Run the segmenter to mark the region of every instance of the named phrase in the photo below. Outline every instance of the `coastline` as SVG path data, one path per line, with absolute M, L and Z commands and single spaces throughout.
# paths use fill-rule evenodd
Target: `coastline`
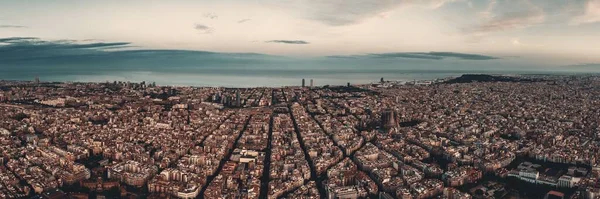
M 507 76 L 536 75 L 596 75 L 600 73 L 582 72 L 538 71 L 425 71 L 408 71 L 404 73 L 378 74 L 344 75 L 346 74 L 325 73 L 317 75 L 311 75 L 303 76 L 291 74 L 284 74 L 280 76 L 234 75 L 224 75 L 173 73 L 133 72 L 110 75 L 45 75 L 41 76 L 29 75 L 23 75 L 12 78 L 10 74 L 0 75 L 0 80 L 5 81 L 34 81 L 37 77 L 42 82 L 69 82 L 86 83 L 125 82 L 145 82 L 150 83 L 154 82 L 158 85 L 162 86 L 181 87 L 213 87 L 236 88 L 275 88 L 301 86 L 302 79 L 305 79 L 307 86 L 312 78 L 314 82 L 314 86 L 344 86 L 348 84 L 357 85 L 370 84 L 374 82 L 379 82 L 380 78 L 398 82 L 425 81 L 429 81 L 441 79 L 454 78 L 466 74 L 483 74 Z

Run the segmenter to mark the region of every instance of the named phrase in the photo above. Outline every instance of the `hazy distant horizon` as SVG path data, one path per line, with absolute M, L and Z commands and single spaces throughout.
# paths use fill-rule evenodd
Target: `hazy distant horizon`
M 239 75 L 221 75 L 174 73 L 132 72 L 123 72 L 122 74 L 104 75 L 65 75 L 31 76 L 12 78 L 6 78 L 6 75 L 0 75 L 0 80 L 29 81 L 33 81 L 38 78 L 43 82 L 94 82 L 98 83 L 118 81 L 125 82 L 143 82 L 150 83 L 154 82 L 158 85 L 163 86 L 183 86 L 206 87 L 232 87 L 239 88 L 262 87 L 300 86 L 303 78 L 308 86 L 313 79 L 314 86 L 334 85 L 359 84 L 365 84 L 377 82 L 382 78 L 387 81 L 397 81 L 430 80 L 456 77 L 466 74 L 516 75 L 540 74 L 555 75 L 600 74 L 598 73 L 575 72 L 545 71 L 456 71 L 452 72 L 448 71 L 407 71 L 409 70 L 397 73 L 356 73 L 351 75 L 345 74 L 317 74 L 307 75 L 303 77 L 292 74 L 282 74 L 276 77 L 259 75 L 250 76 L 241 74 Z
M 0 38 L 0 75 L 0 79 L 21 80 L 32 80 L 37 77 L 44 81 L 62 81 L 103 82 L 108 81 L 155 82 L 161 85 L 243 87 L 270 86 L 288 86 L 299 85 L 302 78 L 314 81 L 315 85 L 344 85 L 348 82 L 355 84 L 360 84 L 378 81 L 382 76 L 384 79 L 405 81 L 444 78 L 470 73 L 515 74 L 548 73 L 600 73 L 600 67 L 588 64 L 567 66 L 562 63 L 543 62 L 520 57 L 516 57 L 452 52 L 416 52 L 370 53 L 351 55 L 338 55 L 307 57 L 282 56 L 253 53 L 226 53 L 203 51 L 147 49 L 142 49 L 125 42 L 56 41 L 33 38 Z
M 299 85 L 302 78 L 314 81 L 315 85 L 344 85 L 348 82 L 355 84 L 369 83 L 381 79 L 407 81 L 450 77 L 468 73 L 514 74 L 549 73 L 598 73 L 600 68 L 594 65 L 578 65 L 566 66 L 561 63 L 549 63 L 532 60 L 526 58 L 452 52 L 416 52 L 370 53 L 351 55 L 339 55 L 308 57 L 279 56 L 255 53 L 226 53 L 202 51 L 141 49 L 124 42 L 54 41 L 48 41 L 35 38 L 0 38 L 0 64 L 0 79 L 21 80 L 32 80 L 37 77 L 44 81 L 64 81 L 103 82 L 108 81 L 155 82 L 161 85 L 216 86 L 234 87 L 285 86 Z

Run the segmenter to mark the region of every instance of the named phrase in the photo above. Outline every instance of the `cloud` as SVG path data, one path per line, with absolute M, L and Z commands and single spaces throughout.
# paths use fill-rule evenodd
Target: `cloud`
M 584 63 L 586 64 L 582 64 L 568 65 L 563 67 L 566 67 L 574 68 L 585 69 L 600 69 L 600 63 Z
M 300 2 L 301 5 L 297 5 L 294 7 L 302 7 L 306 18 L 318 21 L 325 24 L 333 26 L 340 26 L 358 23 L 369 18 L 376 17 L 401 5 L 406 0 L 379 0 L 375 1 L 371 0 L 329 0 L 325 1 L 319 0 L 306 0 L 302 1 L 297 1 L 296 3 Z
M 475 36 L 481 36 L 489 33 L 525 28 L 545 22 L 545 14 L 542 8 L 533 4 L 529 0 L 509 1 L 503 1 L 499 2 L 496 0 L 491 0 L 485 11 L 480 12 L 480 14 L 486 21 L 473 27 L 465 29 L 466 32 Z
M 27 28 L 27 26 L 13 25 L 0 25 L 0 28 Z
M 264 41 L 267 43 L 274 43 L 291 44 L 310 44 L 309 42 L 301 40 L 272 40 L 268 41 Z
M 244 19 L 237 21 L 237 23 L 244 23 L 249 21 L 252 19 Z
M 4 43 L 9 44 L 8 47 L 15 47 L 19 48 L 21 47 L 25 47 L 33 49 L 53 49 L 57 50 L 66 49 L 95 49 L 118 48 L 122 48 L 131 47 L 129 42 L 102 42 L 80 43 L 76 41 L 72 40 L 45 41 L 34 37 L 12 37 L 10 38 L 0 38 L 0 43 Z M 6 50 L 7 46 L 3 46 L 2 50 Z M 25 50 L 21 48 L 20 50 Z
M 271 0 L 271 2 L 275 2 L 275 4 L 286 8 L 293 7 L 296 13 L 307 19 L 317 21 L 324 24 L 332 26 L 343 26 L 357 24 L 369 19 L 376 18 L 385 18 L 394 10 L 402 6 L 413 6 L 411 5 L 422 6 L 431 9 L 437 9 L 452 2 L 467 2 L 467 0 Z
M 434 56 L 426 54 L 420 53 L 382 53 L 378 54 L 368 54 L 372 57 L 377 58 L 403 58 L 422 59 L 429 59 L 436 60 L 443 59 L 443 57 L 438 56 Z
M 540 45 L 536 44 L 526 43 L 522 42 L 520 38 L 512 38 L 514 39 L 510 40 L 510 43 L 515 46 L 524 47 L 542 47 L 545 45 Z
M 497 57 L 487 56 L 488 55 L 472 54 L 459 53 L 451 52 L 430 52 L 428 53 L 419 53 L 422 54 L 436 56 L 447 58 L 457 58 L 467 60 L 489 60 L 498 59 Z
M 0 44 L 6 44 L 4 45 L 0 45 L 0 60 L 6 61 L 9 60 L 28 60 L 41 59 L 66 55 L 94 55 L 107 50 L 124 49 L 131 47 L 129 42 L 104 42 L 82 43 L 68 40 L 48 41 L 39 40 L 39 39 L 31 37 L 15 37 L 11 38 L 0 38 Z
M 15 37 L 13 38 L 0 38 L 0 66 L 43 66 L 50 65 L 67 66 L 88 65 L 92 66 L 115 67 L 145 67 L 145 64 L 161 66 L 170 65 L 170 63 L 189 65 L 197 64 L 201 60 L 207 60 L 212 61 L 217 60 L 221 63 L 237 62 L 240 60 L 249 60 L 276 56 L 263 55 L 254 53 L 223 53 L 203 51 L 177 50 L 169 50 L 137 49 L 128 42 L 90 42 L 86 43 L 79 41 L 66 40 L 46 41 L 30 37 Z M 60 69 L 71 70 L 78 70 L 78 67 L 64 67 Z M 2 73 L 2 67 L 0 67 L 0 73 Z
M 579 15 L 575 17 L 571 20 L 570 24 L 575 25 L 585 24 L 592 23 L 600 22 L 600 0 L 588 0 L 585 6 L 583 14 Z
M 194 26 L 194 30 L 195 29 L 199 31 L 204 34 L 209 34 L 213 32 L 214 30 L 214 29 L 208 26 L 201 24 L 197 24 Z
M 431 1 L 430 3 L 432 8 L 435 9 L 442 7 L 447 4 L 449 3 L 460 2 L 465 2 L 468 0 L 429 0 Z M 467 4 L 470 7 L 472 7 L 472 2 L 468 1 Z
M 494 17 L 493 12 L 496 7 L 497 3 L 498 4 L 497 0 L 489 0 L 489 2 L 485 10 L 480 12 L 479 13 L 480 16 L 488 20 L 493 18 Z
M 205 19 L 206 18 L 213 19 L 217 19 L 218 17 L 219 16 L 214 13 L 208 13 L 204 14 Z
M 37 40 L 37 38 L 33 37 L 11 37 L 9 38 L 0 38 L 0 43 L 10 43 L 8 44 L 15 43 L 19 43 L 27 41 Z
M 358 56 L 352 56 L 336 55 L 332 55 L 330 56 L 325 56 L 326 58 L 339 59 L 355 59 L 360 57 Z
M 523 45 L 520 41 L 520 39 L 518 38 L 514 38 L 511 42 L 512 44 L 516 46 L 519 46 Z
M 525 28 L 530 26 L 544 22 L 544 15 L 540 13 L 515 13 L 512 15 L 508 15 L 501 18 L 495 19 L 479 26 L 473 29 L 474 32 L 485 32 L 483 33 L 492 32 L 502 31 L 521 28 Z
M 399 53 L 377 53 L 364 55 L 350 56 L 328 56 L 328 58 L 362 58 L 386 58 L 390 59 L 397 58 L 419 59 L 434 60 L 440 60 L 448 58 L 452 58 L 466 60 L 488 60 L 499 59 L 499 58 L 491 56 L 476 54 L 471 54 L 451 52 L 401 52 Z

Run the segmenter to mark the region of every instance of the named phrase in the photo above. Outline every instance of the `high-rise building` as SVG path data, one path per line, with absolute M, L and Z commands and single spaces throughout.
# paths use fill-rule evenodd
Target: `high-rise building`
M 315 86 L 313 84 L 313 79 L 310 79 L 310 87 L 311 87 Z
M 236 102 L 235 106 L 240 107 L 241 107 L 241 101 L 240 92 L 238 89 L 236 92 Z
M 302 87 L 305 87 L 305 79 L 303 77 L 302 82 Z
M 397 126 L 398 122 L 397 119 L 397 114 L 395 111 L 391 110 L 385 110 L 387 111 L 383 111 L 381 115 L 381 126 L 386 130 Z
M 41 83 L 40 82 L 39 76 L 38 78 L 36 75 L 35 82 L 37 84 Z

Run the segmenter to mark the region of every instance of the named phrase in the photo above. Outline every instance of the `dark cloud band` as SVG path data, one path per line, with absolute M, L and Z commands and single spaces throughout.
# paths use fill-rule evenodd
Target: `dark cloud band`
M 194 30 L 195 29 L 203 33 L 208 34 L 213 32 L 214 30 L 214 29 L 208 26 L 201 24 L 197 24 L 194 26 Z
M 365 58 L 401 58 L 416 59 L 439 60 L 447 58 L 453 58 L 465 60 L 488 60 L 499 59 L 499 58 L 491 56 L 476 54 L 471 54 L 451 52 L 409 52 L 405 53 L 380 53 L 364 55 L 348 56 L 329 56 L 329 58 L 358 58 L 356 57 Z
M 274 43 L 291 44 L 310 44 L 309 42 L 301 40 L 269 40 L 271 41 L 266 41 L 266 43 Z
M 15 25 L 0 25 L 0 28 L 27 28 L 27 26 Z

